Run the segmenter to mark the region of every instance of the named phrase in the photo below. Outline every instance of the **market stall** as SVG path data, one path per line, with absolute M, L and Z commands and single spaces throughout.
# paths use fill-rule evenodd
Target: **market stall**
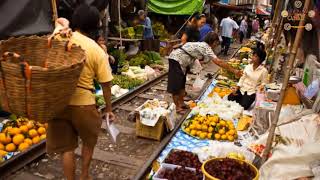
M 239 104 L 227 100 L 227 96 L 232 92 L 231 88 L 236 85 L 238 78 L 234 74 L 221 70 L 219 74 L 201 97 L 197 101 L 190 103 L 191 111 L 170 141 L 153 163 L 149 177 L 153 179 L 164 179 L 179 178 L 186 175 L 192 179 L 197 179 L 217 177 L 227 179 L 229 175 L 234 177 L 251 175 L 250 179 L 264 179 L 289 177 L 290 170 L 285 170 L 285 166 L 295 169 L 294 173 L 290 173 L 290 178 L 295 178 L 313 176 L 317 177 L 319 164 L 314 158 L 320 153 L 318 150 L 310 150 L 319 144 L 319 133 L 317 129 L 320 118 L 316 112 L 306 108 L 302 103 L 302 98 L 297 96 L 297 90 L 305 95 L 309 94 L 305 88 L 301 88 L 302 78 L 292 77 L 288 80 L 289 86 L 285 83 L 287 88 L 281 101 L 282 106 L 278 123 L 274 125 L 273 118 L 278 107 L 281 85 L 273 83 L 266 85 L 263 91 L 259 92 L 255 104 L 246 112 Z M 243 70 L 252 56 L 252 51 L 256 46 L 258 41 L 255 39 L 240 47 L 228 64 L 239 70 Z M 266 147 L 270 145 L 267 139 L 270 135 L 272 126 L 275 126 L 275 133 L 272 139 L 272 150 L 267 152 Z M 278 160 L 284 160 L 279 167 L 283 170 L 279 172 L 273 166 Z M 316 93 L 312 93 L 312 99 L 319 99 L 318 89 Z M 305 157 L 297 162 L 296 167 L 291 166 L 292 161 Z M 262 165 L 266 152 L 268 160 Z M 244 162 L 239 167 L 236 162 Z M 313 110 L 318 106 L 315 102 Z M 210 167 L 210 161 L 215 167 Z M 314 78 L 314 87 L 317 82 Z M 241 173 L 236 170 L 242 169 Z

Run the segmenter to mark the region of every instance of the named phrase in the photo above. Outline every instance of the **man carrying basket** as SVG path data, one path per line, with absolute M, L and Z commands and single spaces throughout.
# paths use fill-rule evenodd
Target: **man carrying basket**
M 106 104 L 105 115 L 110 117 L 111 121 L 115 119 L 111 106 L 111 80 L 113 79 L 111 69 L 108 60 L 108 56 L 98 44 L 92 39 L 95 39 L 99 29 L 100 21 L 99 11 L 94 7 L 82 4 L 76 9 L 72 17 L 71 25 L 74 31 L 68 40 L 73 44 L 77 45 L 84 49 L 86 54 L 86 59 L 85 64 L 80 76 L 77 88 L 74 93 L 68 106 L 63 113 L 59 115 L 54 119 L 48 122 L 49 125 L 47 135 L 47 153 L 62 153 L 64 174 L 68 180 L 74 180 L 76 167 L 74 150 L 78 147 L 78 137 L 80 137 L 82 141 L 82 170 L 80 179 L 92 179 L 89 175 L 89 168 L 94 148 L 97 142 L 97 138 L 101 128 L 102 119 L 96 108 L 95 101 L 95 97 L 93 93 L 94 89 L 94 78 L 101 84 Z M 65 26 L 61 20 L 56 23 L 56 28 L 55 32 L 63 30 L 64 26 Z M 61 38 L 61 36 L 56 38 Z

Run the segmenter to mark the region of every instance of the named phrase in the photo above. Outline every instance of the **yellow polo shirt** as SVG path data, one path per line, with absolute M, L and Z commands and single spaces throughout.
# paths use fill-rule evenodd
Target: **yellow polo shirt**
M 72 36 L 70 40 L 74 44 L 79 46 L 85 51 L 86 55 L 86 59 L 85 64 L 80 76 L 78 84 L 79 87 L 77 87 L 73 95 L 69 104 L 72 105 L 91 105 L 95 104 L 95 97 L 93 93 L 89 89 L 94 89 L 94 79 L 101 83 L 110 82 L 113 78 L 111 69 L 108 60 L 108 56 L 98 44 L 93 40 L 87 37 L 79 32 L 73 32 Z M 83 86 L 85 88 L 79 88 Z

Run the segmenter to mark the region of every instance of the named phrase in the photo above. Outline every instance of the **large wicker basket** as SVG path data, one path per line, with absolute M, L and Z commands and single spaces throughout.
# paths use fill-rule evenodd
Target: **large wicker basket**
M 3 110 L 37 121 L 44 122 L 52 119 L 66 107 L 77 85 L 79 77 L 83 67 L 85 59 L 85 53 L 80 47 L 72 46 L 67 46 L 66 42 L 62 42 L 54 40 L 48 45 L 47 37 L 30 36 L 26 37 L 12 38 L 1 42 L 0 47 L 0 55 L 3 55 L 0 59 L 0 89 L 1 101 Z

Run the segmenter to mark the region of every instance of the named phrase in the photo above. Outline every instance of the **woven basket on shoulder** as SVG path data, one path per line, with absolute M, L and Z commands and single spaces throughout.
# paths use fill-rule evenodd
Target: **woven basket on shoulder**
M 48 45 L 48 41 L 47 37 L 29 36 L 31 37 L 24 37 L 12 38 L 1 42 L 0 47 L 0 55 L 3 55 L 0 59 L 0 95 L 3 110 L 34 120 L 41 122 L 45 122 L 52 119 L 66 107 L 77 85 L 79 77 L 83 67 L 85 59 L 85 53 L 80 47 L 72 46 L 66 46 L 66 42 L 62 42 L 54 40 Z

